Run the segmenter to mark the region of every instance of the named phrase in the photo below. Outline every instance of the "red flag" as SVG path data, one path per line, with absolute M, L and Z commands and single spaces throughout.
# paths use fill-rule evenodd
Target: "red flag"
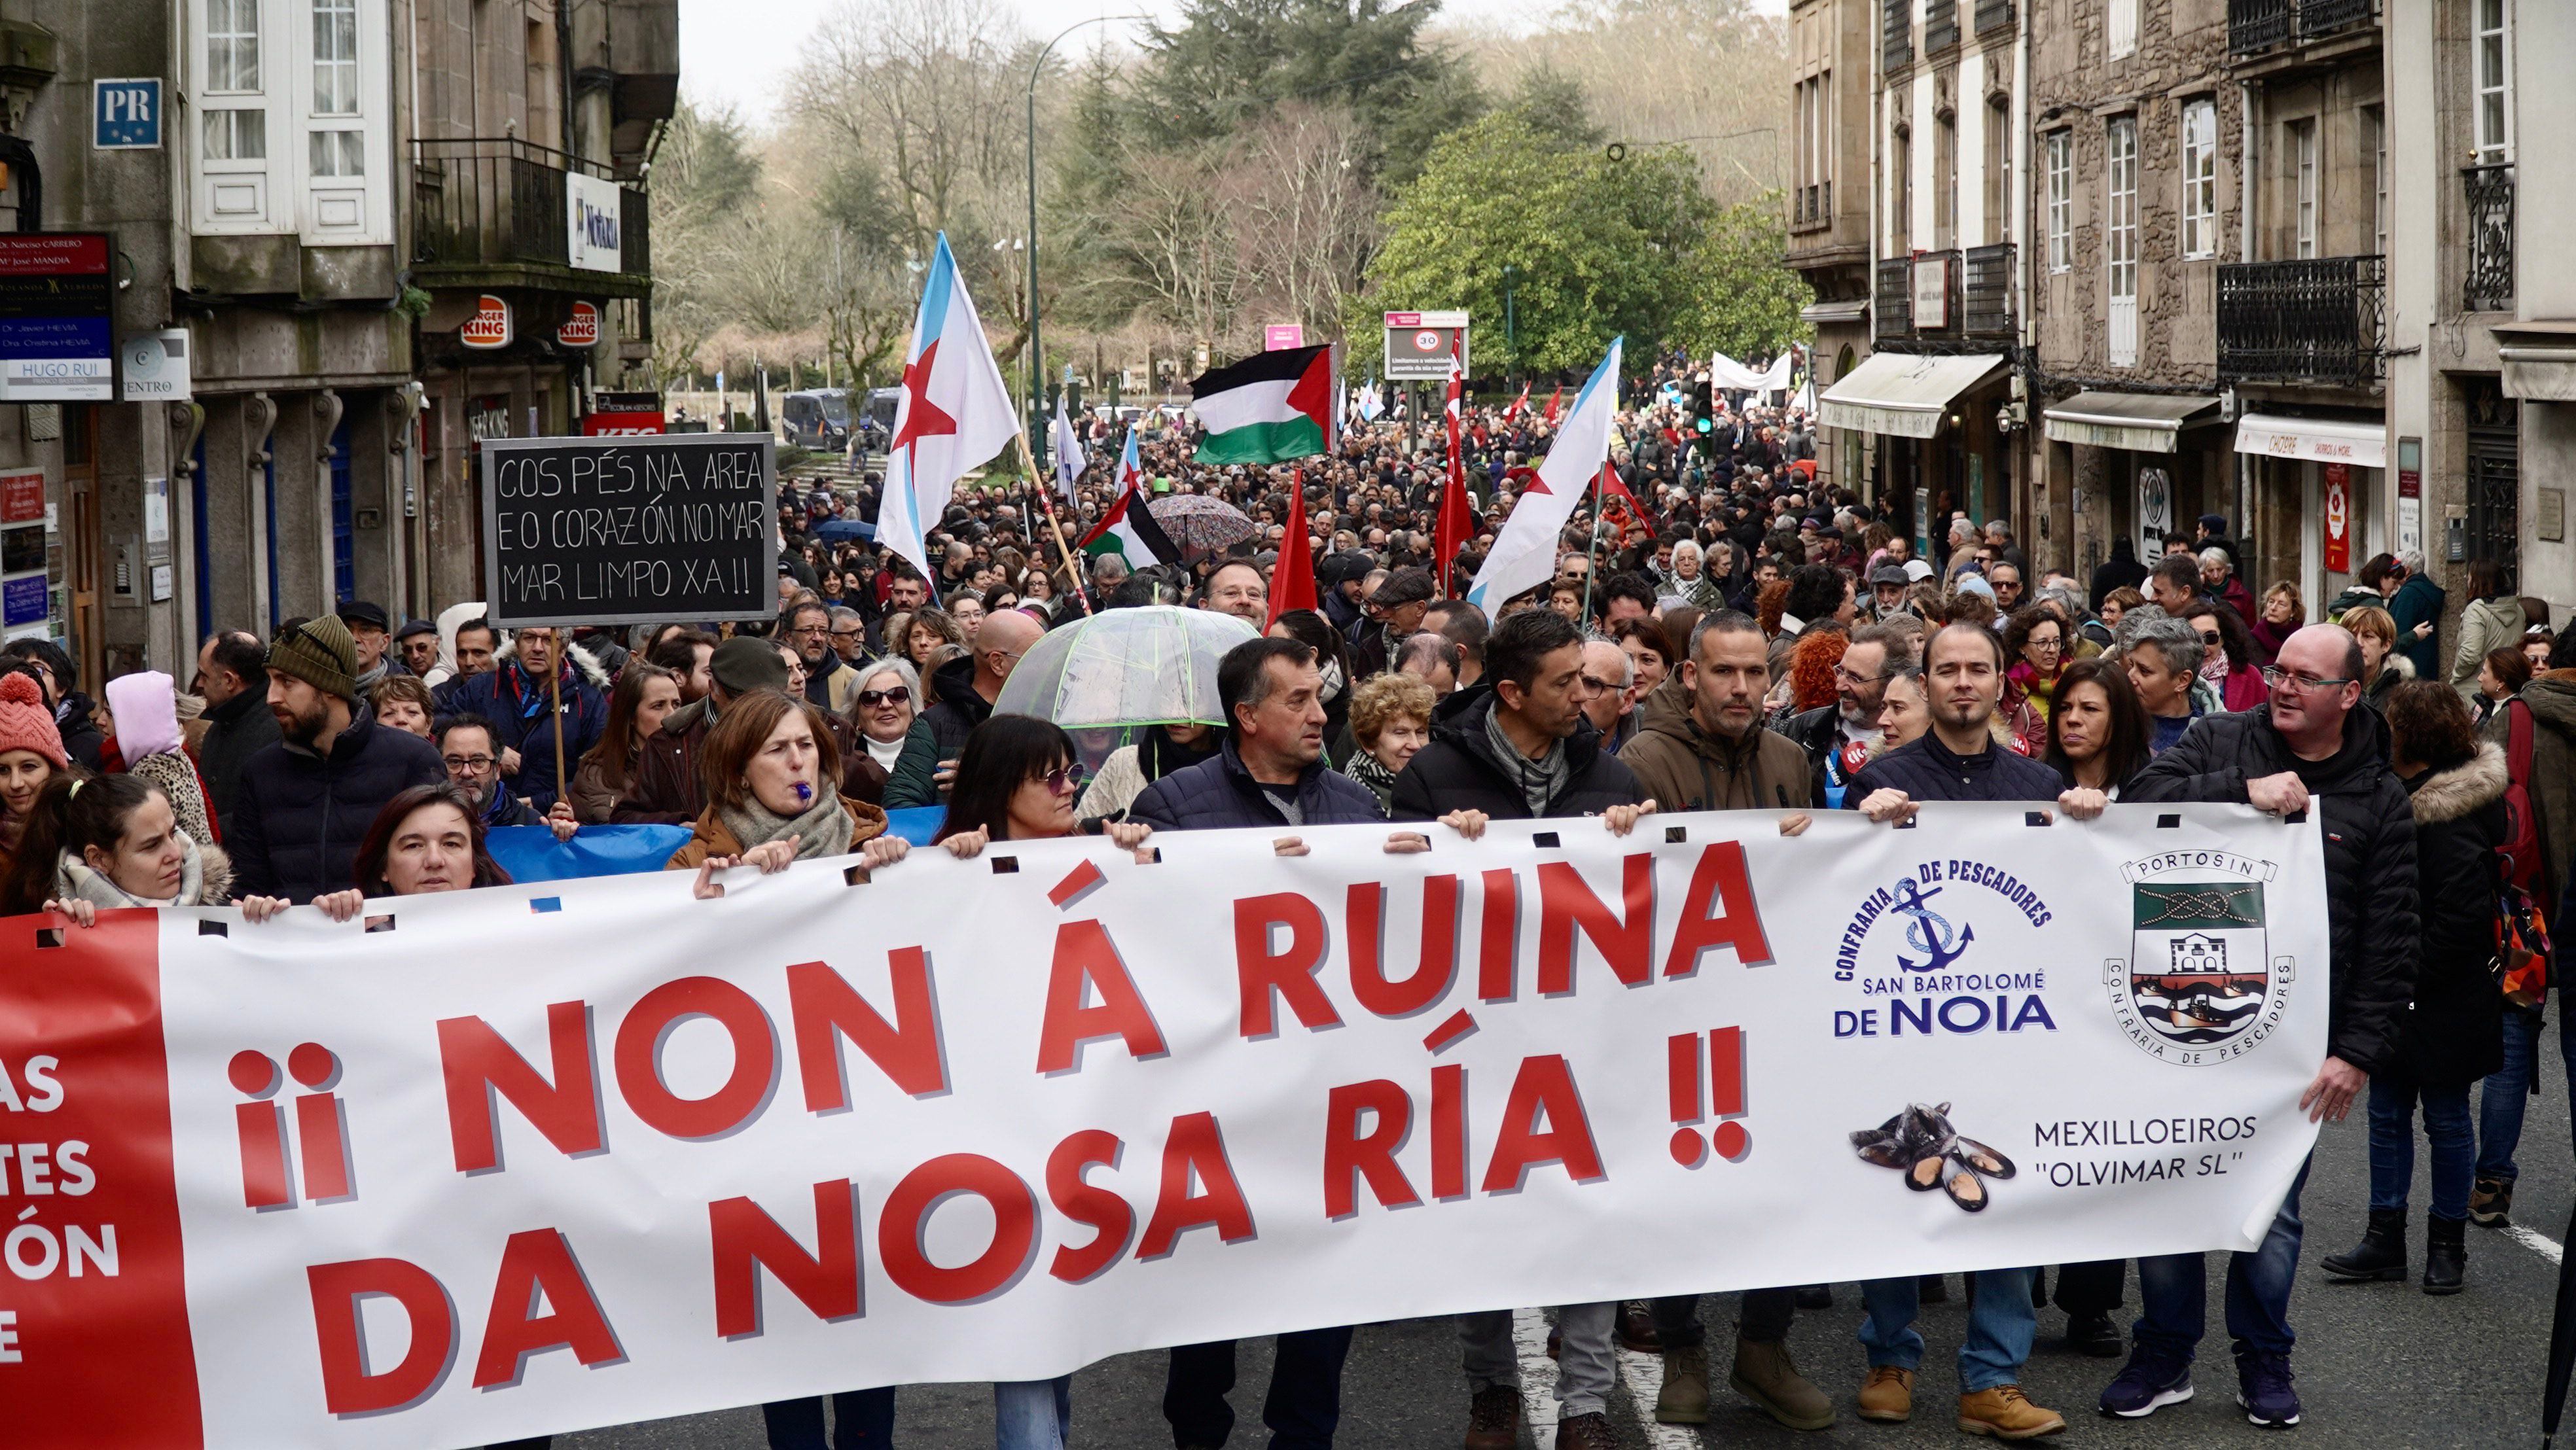
M 1446 399 L 1447 476 L 1435 524 L 1434 557 L 1444 596 L 1450 595 L 1454 560 L 1463 548 L 1472 527 L 1472 508 L 1465 484 L 1461 430 L 1461 402 L 1465 377 L 1459 346 L 1454 340 Z
M 1604 509 L 1612 499 L 1621 501 L 1630 517 L 1642 521 L 1651 521 L 1650 517 L 1620 478 L 1612 464 L 1604 460 L 1598 479 Z
M 1503 418 L 1506 422 L 1516 422 L 1523 414 L 1529 399 L 1530 385 L 1525 383 L 1519 395 L 1504 411 Z
M 1271 575 L 1269 623 L 1275 624 L 1284 612 L 1294 609 L 1315 610 L 1319 609 L 1315 571 L 1308 535 L 1306 508 L 1303 497 L 1302 468 L 1293 473 L 1291 511 L 1282 548 Z
M 1558 421 L 1562 392 L 1562 385 L 1555 388 L 1546 407 L 1543 419 L 1545 425 L 1553 427 Z

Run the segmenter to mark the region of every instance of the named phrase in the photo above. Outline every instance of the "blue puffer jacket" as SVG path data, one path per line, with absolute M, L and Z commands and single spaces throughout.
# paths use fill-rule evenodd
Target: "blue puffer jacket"
M 1218 756 L 1165 776 L 1148 786 L 1130 807 L 1129 818 L 1160 831 L 1235 828 L 1279 828 L 1289 823 L 1242 762 L 1231 738 Z M 1299 775 L 1297 804 L 1306 826 L 1377 822 L 1383 820 L 1374 795 L 1366 788 L 1317 761 Z
M 375 816 L 392 797 L 410 786 L 439 783 L 448 778 L 437 750 L 421 737 L 377 724 L 362 707 L 334 740 L 327 758 L 283 741 L 261 748 L 242 766 L 234 817 L 228 824 L 225 845 L 233 857 L 235 898 L 253 895 L 281 896 L 298 903 L 354 885 L 354 859 Z
M 1854 810 L 1876 790 L 1893 787 L 1916 801 L 1981 802 L 2054 802 L 2064 788 L 2054 768 L 1991 743 L 1980 755 L 1962 757 L 1946 748 L 1934 733 L 1929 733 L 1878 758 L 1854 775 L 1844 793 L 1844 806 Z

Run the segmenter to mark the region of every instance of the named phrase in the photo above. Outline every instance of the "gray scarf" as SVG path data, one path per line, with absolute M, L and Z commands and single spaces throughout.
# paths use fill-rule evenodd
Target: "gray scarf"
M 1485 722 L 1486 734 L 1497 755 L 1513 773 L 1533 817 L 1545 817 L 1549 805 L 1563 789 L 1570 777 L 1570 767 L 1563 740 L 1551 740 L 1543 756 L 1534 761 L 1525 756 L 1504 731 L 1499 722 L 1499 701 L 1487 712 Z
M 733 834 L 743 851 L 793 834 L 801 837 L 795 859 L 805 860 L 846 854 L 857 826 L 838 793 L 827 789 L 810 809 L 791 819 L 772 814 L 755 796 L 747 794 L 740 808 L 716 807 L 717 818 Z
M 178 895 L 168 900 L 141 898 L 126 891 L 104 873 L 98 872 L 76 857 L 65 852 L 58 865 L 56 889 L 57 899 L 86 901 L 103 909 L 199 905 L 204 891 L 204 856 L 193 840 L 180 833 L 185 847 L 183 878 Z

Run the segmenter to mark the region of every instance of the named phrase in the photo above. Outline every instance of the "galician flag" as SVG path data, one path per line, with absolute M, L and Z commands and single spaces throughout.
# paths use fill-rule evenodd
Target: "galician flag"
M 1363 423 L 1374 423 L 1384 409 L 1376 380 L 1372 376 L 1357 392 L 1357 413 Z
M 1211 370 L 1192 381 L 1193 411 L 1207 431 L 1194 457 L 1202 464 L 1257 464 L 1287 461 L 1329 452 L 1337 441 L 1335 398 L 1338 392 L 1331 345 L 1259 353 L 1231 365 Z
M 1130 428 L 1116 472 L 1116 494 L 1105 516 L 1076 545 L 1087 557 L 1113 553 L 1123 556 L 1131 571 L 1157 563 L 1180 563 L 1183 552 L 1165 535 L 1151 515 L 1138 453 L 1137 430 Z
M 915 565 L 926 579 L 935 575 L 924 542 L 928 525 L 940 520 L 958 482 L 968 471 L 993 459 L 1019 433 L 1015 405 L 989 349 L 989 345 L 943 232 L 931 261 L 903 373 L 878 522 L 878 542 Z
M 1520 496 L 1466 595 L 1491 617 L 1505 601 L 1552 578 L 1557 563 L 1556 546 L 1571 515 L 1589 493 L 1610 452 L 1623 339 L 1614 339 L 1605 357 L 1577 395 L 1532 483 Z
M 1077 482 L 1088 464 L 1078 432 L 1067 416 L 1064 393 L 1059 392 L 1052 430 L 1051 444 L 1060 493 L 1068 508 L 1076 507 L 1078 501 Z

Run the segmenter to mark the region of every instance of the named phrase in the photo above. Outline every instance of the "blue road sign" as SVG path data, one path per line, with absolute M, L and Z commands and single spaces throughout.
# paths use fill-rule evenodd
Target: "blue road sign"
M 157 78 L 98 79 L 94 83 L 94 145 L 96 149 L 159 149 L 163 118 L 163 81 Z

